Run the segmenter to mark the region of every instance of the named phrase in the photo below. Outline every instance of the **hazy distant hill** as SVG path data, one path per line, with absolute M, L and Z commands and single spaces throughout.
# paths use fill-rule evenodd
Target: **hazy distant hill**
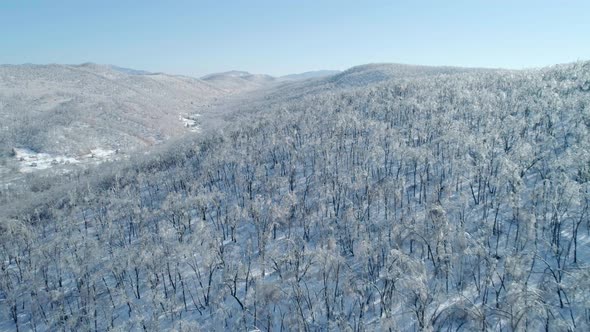
M 342 71 L 332 70 L 320 70 L 316 71 L 310 71 L 302 73 L 297 74 L 293 74 L 282 76 L 278 79 L 285 80 L 304 80 L 314 78 L 318 78 L 325 77 L 337 74 L 341 72 Z
M 147 71 L 128 68 L 111 65 L 110 68 L 117 71 L 128 74 L 135 75 L 149 75 L 154 73 Z
M 229 72 L 215 73 L 201 77 L 202 80 L 218 88 L 233 92 L 251 90 L 256 89 L 269 84 L 275 82 L 275 78 L 269 75 L 257 74 L 253 74 L 243 71 L 227 71 Z
M 302 81 L 310 79 L 326 77 L 340 73 L 340 71 L 330 70 L 320 70 L 316 71 L 310 71 L 302 73 L 293 74 L 277 77 L 261 74 L 254 74 L 244 71 L 231 71 L 211 74 L 201 77 L 202 80 L 222 89 L 245 90 L 249 90 L 265 86 L 268 86 L 273 83 L 281 83 L 297 81 Z

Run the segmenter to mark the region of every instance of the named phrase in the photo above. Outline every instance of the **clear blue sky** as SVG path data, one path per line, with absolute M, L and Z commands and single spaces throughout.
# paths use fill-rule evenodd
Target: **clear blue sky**
M 208 73 L 235 69 L 277 75 L 321 69 L 344 69 L 356 65 L 373 62 L 521 68 L 590 59 L 590 1 L 526 0 L 418 1 L 330 1 L 284 0 L 262 1 L 161 1 L 103 0 L 99 1 L 69 0 L 0 0 L 0 63 L 76 63 L 91 62 L 116 65 L 146 70 L 200 76 Z

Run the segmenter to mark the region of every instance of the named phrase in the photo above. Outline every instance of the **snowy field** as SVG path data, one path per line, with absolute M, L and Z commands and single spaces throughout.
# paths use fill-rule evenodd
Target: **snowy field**
M 92 149 L 88 152 L 90 153 L 74 157 L 68 156 L 52 155 L 47 153 L 39 153 L 26 149 L 14 148 L 15 155 L 14 158 L 18 165 L 19 172 L 24 173 L 30 173 L 41 170 L 62 166 L 79 164 L 98 163 L 105 161 L 114 160 L 117 151 L 98 148 Z

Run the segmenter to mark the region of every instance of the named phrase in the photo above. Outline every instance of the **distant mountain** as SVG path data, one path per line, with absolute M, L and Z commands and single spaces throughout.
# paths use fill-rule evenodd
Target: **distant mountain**
M 202 77 L 200 78 L 203 80 L 210 80 L 214 79 L 231 77 L 236 78 L 246 78 L 254 75 L 250 73 L 245 71 L 240 71 L 235 70 L 231 71 L 224 72 L 209 74 Z
M 296 74 L 292 74 L 279 77 L 279 79 L 284 80 L 304 80 L 314 78 L 318 78 L 325 77 L 337 74 L 341 72 L 342 71 L 334 70 L 320 70 L 316 71 L 310 71 L 302 73 Z
M 229 90 L 233 92 L 246 91 L 256 89 L 275 82 L 275 78 L 271 76 L 262 74 L 253 74 L 243 71 L 229 71 L 227 72 L 217 73 L 211 74 L 201 77 L 202 80 L 218 88 L 225 90 Z
M 274 77 L 269 75 L 259 74 L 252 74 L 246 71 L 240 71 L 234 70 L 225 72 L 209 74 L 201 77 L 202 80 L 209 81 L 236 79 L 241 79 L 249 81 L 287 81 L 304 80 L 312 78 L 321 78 L 341 73 L 341 71 L 335 70 L 320 70 L 286 75 L 278 77 Z
M 45 153 L 75 155 L 88 153 L 91 149 L 100 148 L 114 150 L 149 145 L 183 134 L 196 123 L 182 117 L 206 111 L 206 107 L 216 99 L 230 93 L 231 89 L 222 89 L 200 79 L 162 74 L 146 74 L 147 72 L 113 66 L 88 63 L 80 65 L 0 65 L 0 122 L 3 127 L 0 138 L 3 142 L 1 149 L 22 148 Z
M 120 73 L 130 75 L 148 75 L 157 74 L 148 71 L 122 67 L 114 65 L 100 64 L 89 62 L 84 63 L 77 65 L 70 65 L 73 67 L 90 70 L 98 72 L 108 75 L 108 72 L 114 71 Z
M 128 74 L 133 75 L 149 75 L 154 73 L 147 71 L 143 70 L 139 70 L 128 68 L 111 65 L 110 68 L 117 71 Z

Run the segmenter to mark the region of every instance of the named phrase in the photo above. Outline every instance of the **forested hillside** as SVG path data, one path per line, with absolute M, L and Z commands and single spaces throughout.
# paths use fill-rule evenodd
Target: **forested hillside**
M 37 331 L 173 330 L 348 331 L 521 330 L 581 331 L 590 330 L 590 61 L 522 71 L 443 69 L 360 81 L 346 72 L 326 79 L 287 85 L 249 106 L 223 131 L 189 136 L 123 162 L 67 174 L 62 178 L 32 177 L 26 187 L 3 189 L 0 195 L 0 330 Z
M 161 74 L 139 74 L 108 66 L 89 64 L 77 65 L 0 65 L 0 139 L 3 143 L 0 149 L 0 158 L 10 154 L 13 148 L 29 149 L 33 151 L 74 157 L 88 153 L 94 148 L 129 150 L 135 147 L 144 147 L 187 132 L 182 118 L 206 111 L 203 106 L 212 103 L 214 99 L 224 96 L 227 92 L 200 80 L 184 77 Z

